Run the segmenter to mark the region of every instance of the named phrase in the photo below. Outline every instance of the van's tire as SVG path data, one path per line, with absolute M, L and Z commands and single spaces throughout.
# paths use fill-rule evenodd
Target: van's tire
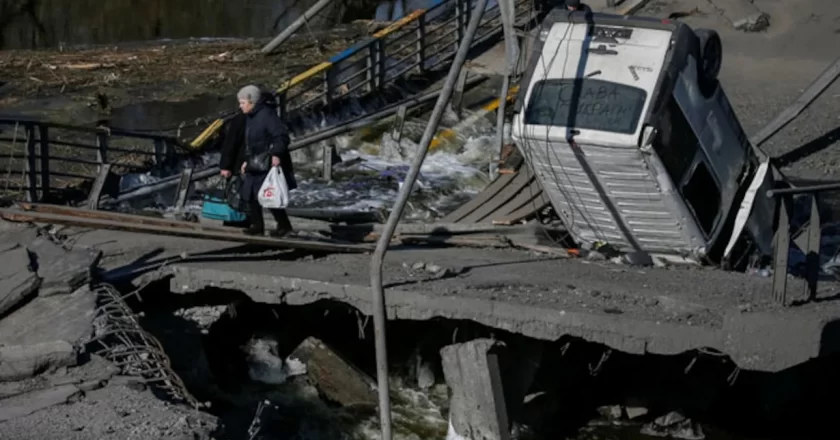
M 722 66 L 722 42 L 720 36 L 715 30 L 707 29 L 696 29 L 694 32 L 698 38 L 701 58 L 700 63 L 700 72 L 704 80 L 714 82 L 717 78 Z

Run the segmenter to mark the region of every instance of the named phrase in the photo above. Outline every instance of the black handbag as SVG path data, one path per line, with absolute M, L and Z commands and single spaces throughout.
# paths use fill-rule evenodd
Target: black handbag
M 248 174 L 261 174 L 266 173 L 270 170 L 271 166 L 271 154 L 267 152 L 250 156 L 247 160 L 245 172 Z
M 242 181 L 239 176 L 233 176 L 229 179 L 226 179 L 223 192 L 225 202 L 233 209 L 237 211 L 246 211 L 245 203 L 242 200 L 240 188 L 241 190 Z

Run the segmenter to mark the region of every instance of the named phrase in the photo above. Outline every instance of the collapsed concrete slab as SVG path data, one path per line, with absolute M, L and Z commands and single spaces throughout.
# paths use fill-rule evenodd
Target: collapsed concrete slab
M 15 345 L 0 347 L 0 381 L 17 381 L 33 377 L 46 372 L 52 372 L 59 368 L 76 365 L 77 361 L 77 352 L 70 344 L 64 341 L 51 341 L 27 346 Z
M 66 249 L 58 244 L 40 236 L 27 245 L 27 249 L 33 258 L 35 268 L 42 281 L 39 287 L 39 296 L 48 296 L 60 294 L 69 294 L 89 282 L 101 256 L 101 252 L 83 248 L 76 248 Z
M 12 242 L 0 248 L 0 285 L 0 318 L 18 305 L 31 298 L 37 294 L 41 280 L 32 268 L 30 257 L 27 249 Z
M 461 437 L 472 440 L 494 439 L 505 440 L 510 438 L 509 424 L 497 350 L 503 347 L 496 341 L 488 339 L 478 339 L 466 343 L 456 344 L 445 347 L 440 351 L 445 379 L 452 393 L 450 404 L 450 422 L 455 434 Z
M 96 302 L 96 296 L 86 286 L 68 295 L 61 295 L 46 297 L 37 297 L 22 307 L 0 320 L 0 344 L 27 346 L 61 341 L 78 348 L 93 334 L 93 320 L 95 316 Z
M 378 398 L 374 381 L 363 372 L 359 370 L 326 344 L 315 338 L 310 337 L 304 340 L 290 355 L 289 359 L 297 359 L 306 364 L 308 377 L 327 399 L 345 406 L 377 406 Z
M 470 269 L 470 277 L 445 279 L 388 288 L 387 310 L 389 319 L 425 320 L 435 318 L 464 319 L 542 340 L 554 341 L 565 335 L 575 336 L 630 353 L 676 354 L 702 347 L 713 347 L 729 355 L 740 367 L 764 371 L 778 371 L 840 349 L 840 331 L 833 330 L 840 322 L 840 305 L 832 303 L 813 304 L 790 309 L 764 308 L 755 311 L 756 303 L 739 304 L 736 300 L 747 288 L 761 288 L 761 280 L 753 287 L 734 284 L 747 278 L 720 272 L 683 270 L 678 273 L 665 269 L 648 268 L 643 271 L 611 270 L 589 263 L 571 260 L 517 263 L 517 278 L 528 277 L 530 286 L 519 300 L 509 274 L 502 273 L 494 276 L 509 278 L 507 289 L 496 289 L 491 272 L 500 272 L 493 264 Z M 331 259 L 322 263 L 307 261 L 305 271 L 297 264 L 253 261 L 240 265 L 224 262 L 210 262 L 173 264 L 135 280 L 138 284 L 165 277 L 169 277 L 171 291 L 178 293 L 194 293 L 210 287 L 240 290 L 257 302 L 275 304 L 303 305 L 326 299 L 341 301 L 367 314 L 373 313 L 369 286 L 348 278 L 354 274 Z M 663 296 L 668 280 L 679 280 L 684 288 L 679 294 L 705 289 L 715 301 L 704 304 Z M 586 295 L 571 285 L 586 282 L 599 287 Z M 633 304 L 622 309 L 611 306 L 620 295 Z M 706 323 L 695 318 L 711 311 L 720 317 Z M 674 321 L 668 319 L 676 314 L 688 316 L 690 320 Z M 492 252 L 481 250 L 483 258 L 492 257 Z M 574 288 L 570 292 L 557 288 L 565 286 Z M 611 297 L 607 305 L 602 305 L 601 299 Z M 576 303 L 564 302 L 566 297 L 574 299 Z M 416 262 L 419 258 L 408 256 L 407 260 Z

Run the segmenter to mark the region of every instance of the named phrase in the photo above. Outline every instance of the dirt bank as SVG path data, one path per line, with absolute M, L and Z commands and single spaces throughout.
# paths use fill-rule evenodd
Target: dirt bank
M 155 42 L 74 50 L 0 51 L 0 82 L 0 107 L 7 113 L 35 113 L 66 122 L 83 122 L 95 116 L 83 108 L 98 108 L 97 94 L 107 95 L 109 107 L 116 108 L 139 102 L 160 100 L 180 101 L 203 95 L 229 96 L 246 83 L 259 83 L 271 88 L 277 87 L 281 82 L 323 60 L 369 33 L 366 23 L 358 23 L 327 32 L 313 33 L 304 32 L 283 45 L 275 54 L 264 56 L 259 51 L 266 40 L 200 40 Z

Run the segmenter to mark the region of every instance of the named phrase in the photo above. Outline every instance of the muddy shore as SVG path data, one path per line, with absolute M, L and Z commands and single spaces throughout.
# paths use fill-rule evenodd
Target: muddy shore
M 372 28 L 366 23 L 360 22 L 329 31 L 313 32 L 294 37 L 271 55 L 260 54 L 259 50 L 268 39 L 216 39 L 149 42 L 72 50 L 54 50 L 0 51 L 0 79 L 5 82 L 0 88 L 0 106 L 2 113 L 38 115 L 58 122 L 85 124 L 107 115 L 109 109 L 118 109 L 133 104 L 156 101 L 181 102 L 208 96 L 230 99 L 223 103 L 180 111 L 184 120 L 236 106 L 232 97 L 243 84 L 256 83 L 270 89 L 276 88 L 286 79 L 309 68 L 370 33 Z M 107 98 L 107 108 L 102 108 L 100 95 Z M 180 121 L 169 121 L 168 127 L 177 126 Z

